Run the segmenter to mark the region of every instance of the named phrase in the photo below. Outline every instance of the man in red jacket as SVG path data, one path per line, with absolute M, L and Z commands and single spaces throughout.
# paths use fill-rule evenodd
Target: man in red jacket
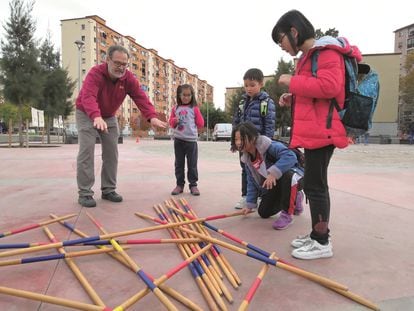
M 131 72 L 127 70 L 129 55 L 128 51 L 122 46 L 111 46 L 108 50 L 107 62 L 93 67 L 88 73 L 76 101 L 76 120 L 78 131 L 79 152 L 77 158 L 77 180 L 79 197 L 78 202 L 82 207 L 96 207 L 96 202 L 93 197 L 92 187 L 95 181 L 94 168 L 94 153 L 97 132 L 101 138 L 102 156 L 101 184 L 102 198 L 113 202 L 122 202 L 122 196 L 115 192 L 116 186 L 118 159 L 118 143 L 119 131 L 117 119 L 115 114 L 128 94 L 140 110 L 142 114 L 153 126 L 164 128 L 168 125 L 158 119 L 154 108 L 137 80 Z

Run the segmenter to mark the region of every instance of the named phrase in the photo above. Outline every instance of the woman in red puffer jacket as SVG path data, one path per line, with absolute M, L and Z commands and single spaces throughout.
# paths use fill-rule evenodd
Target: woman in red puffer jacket
M 312 233 L 297 238 L 292 241 L 293 250 L 292 256 L 302 259 L 311 259 L 333 257 L 332 245 L 329 235 L 330 200 L 327 174 L 329 163 L 335 148 L 345 148 L 349 144 L 345 129 L 335 108 L 330 118 L 328 118 L 331 102 L 334 97 L 342 109 L 345 96 L 345 70 L 343 54 L 348 53 L 359 61 L 361 60 L 361 55 L 357 47 L 351 46 L 345 40 L 345 47 L 334 38 L 326 36 L 316 41 L 314 28 L 305 16 L 297 10 L 293 10 L 284 14 L 273 28 L 272 37 L 275 43 L 292 56 L 296 56 L 301 52 L 294 75 L 285 74 L 281 75 L 278 81 L 280 85 L 288 87 L 289 91 L 281 96 L 279 100 L 279 106 L 291 106 L 292 116 L 291 136 L 290 147 L 301 147 L 305 149 L 305 165 L 304 190 L 309 202 L 312 221 Z M 320 50 L 317 62 L 317 76 L 312 75 L 312 55 L 316 50 Z M 326 124 L 329 119 L 330 125 Z

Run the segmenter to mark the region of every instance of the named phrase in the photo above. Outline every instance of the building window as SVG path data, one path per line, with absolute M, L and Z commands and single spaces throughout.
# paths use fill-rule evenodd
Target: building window
M 84 41 L 85 41 L 85 36 L 81 36 L 81 40 Z
M 85 64 L 86 63 L 86 59 L 84 58 L 82 58 L 82 64 Z
M 87 72 L 86 71 L 85 69 L 82 69 L 82 73 L 83 75 Z
M 412 39 L 408 39 L 407 42 L 407 49 L 414 48 L 414 38 L 410 38 Z
M 85 30 L 85 24 L 81 24 L 81 30 Z

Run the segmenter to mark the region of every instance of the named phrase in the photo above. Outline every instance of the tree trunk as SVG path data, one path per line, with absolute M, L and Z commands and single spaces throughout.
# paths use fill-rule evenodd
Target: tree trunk
M 23 125 L 23 111 L 22 113 L 23 108 L 21 104 L 19 104 L 18 107 L 18 117 L 19 123 L 18 121 L 19 131 L 19 147 L 24 147 L 23 132 L 22 133 Z

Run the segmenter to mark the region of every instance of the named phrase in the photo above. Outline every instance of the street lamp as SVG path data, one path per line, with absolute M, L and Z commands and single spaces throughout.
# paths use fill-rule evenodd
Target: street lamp
M 85 44 L 84 42 L 80 40 L 77 40 L 73 43 L 75 43 L 78 49 L 78 93 L 80 92 L 81 82 L 81 49 L 84 45 Z

